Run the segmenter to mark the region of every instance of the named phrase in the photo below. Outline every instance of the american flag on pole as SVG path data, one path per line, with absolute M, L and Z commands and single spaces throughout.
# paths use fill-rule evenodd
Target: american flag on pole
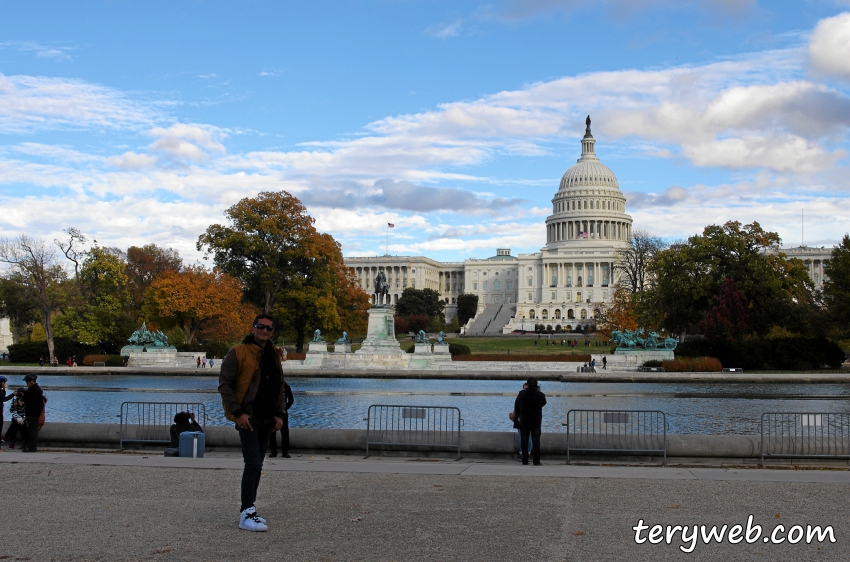
M 395 225 L 393 223 L 389 223 L 387 224 L 388 228 L 394 228 Z
M 579 238 L 588 238 L 588 233 L 586 232 L 581 232 L 579 236 L 581 237 Z

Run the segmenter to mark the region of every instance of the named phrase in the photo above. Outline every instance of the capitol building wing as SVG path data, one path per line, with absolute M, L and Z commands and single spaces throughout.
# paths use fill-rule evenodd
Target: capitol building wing
M 456 299 L 462 292 L 479 295 L 479 311 L 469 333 L 507 333 L 519 329 L 533 330 L 536 324 L 574 328 L 593 323 L 593 309 L 596 304 L 608 302 L 612 296 L 616 275 L 615 262 L 618 249 L 629 244 L 633 220 L 626 212 L 626 200 L 612 171 L 598 159 L 588 117 L 586 132 L 581 141 L 581 157 L 563 176 L 552 201 L 552 213 L 546 220 L 546 241 L 539 252 L 513 256 L 508 248 L 497 249 L 496 255 L 485 259 L 468 259 L 463 262 L 445 263 L 417 256 L 348 257 L 344 260 L 365 292 L 373 293 L 374 278 L 382 270 L 389 281 L 391 302 L 396 303 L 406 287 L 436 289 L 445 301 L 447 321 L 456 314 Z

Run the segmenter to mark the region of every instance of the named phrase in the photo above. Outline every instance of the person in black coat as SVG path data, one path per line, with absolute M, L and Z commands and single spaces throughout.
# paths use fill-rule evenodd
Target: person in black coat
M 532 446 L 531 454 L 534 465 L 540 465 L 540 440 L 542 420 L 542 409 L 546 404 L 545 394 L 541 393 L 537 378 L 529 378 L 527 382 L 527 388 L 521 391 L 517 397 L 518 413 L 520 419 L 522 464 L 527 466 L 529 457 L 528 444 L 528 439 L 531 438 Z
M 283 425 L 280 430 L 281 436 L 281 456 L 285 458 L 291 458 L 288 452 L 289 448 L 289 432 L 288 411 L 294 403 L 294 399 L 291 387 L 284 381 L 285 389 L 285 406 L 286 414 L 283 420 Z M 273 431 L 270 436 L 269 449 L 269 457 L 277 457 L 277 441 L 276 437 L 277 433 Z
M 512 419 L 513 423 L 513 427 L 517 430 L 517 435 L 518 451 L 521 451 L 522 434 L 521 429 L 520 419 L 519 412 L 519 393 L 515 400 Z M 524 383 L 522 389 L 524 390 L 528 388 L 527 383 Z M 527 439 L 529 450 L 531 447 L 531 442 Z
M 24 379 L 28 388 L 25 390 L 23 398 L 25 403 L 25 425 L 27 429 L 27 438 L 21 452 L 37 452 L 37 443 L 39 431 L 39 423 L 41 414 L 44 408 L 44 397 L 42 389 L 36 382 L 37 376 L 33 374 L 27 374 Z

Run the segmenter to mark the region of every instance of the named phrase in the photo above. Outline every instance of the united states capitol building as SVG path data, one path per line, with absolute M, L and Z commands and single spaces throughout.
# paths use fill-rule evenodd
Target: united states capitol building
M 435 289 L 445 301 L 447 322 L 455 315 L 457 297 L 465 292 L 479 296 L 478 314 L 468 326 L 467 334 L 500 334 L 524 329 L 533 331 L 536 324 L 571 329 L 594 324 L 593 311 L 596 306 L 610 301 L 617 279 L 617 251 L 629 245 L 632 232 L 632 217 L 626 213 L 626 198 L 620 190 L 616 175 L 595 155 L 595 144 L 588 117 L 586 132 L 581 141 L 581 157 L 563 176 L 552 200 L 552 213 L 546 219 L 546 242 L 539 252 L 514 256 L 509 249 L 497 249 L 495 256 L 483 259 L 468 259 L 462 262 L 441 262 L 418 256 L 347 257 L 344 261 L 367 293 L 374 292 L 374 280 L 380 270 L 384 273 L 390 286 L 390 299 L 395 305 L 406 287 Z M 784 250 L 791 257 L 801 258 L 809 267 L 810 275 L 817 286 L 823 286 L 823 264 L 828 260 L 831 249 L 801 248 Z

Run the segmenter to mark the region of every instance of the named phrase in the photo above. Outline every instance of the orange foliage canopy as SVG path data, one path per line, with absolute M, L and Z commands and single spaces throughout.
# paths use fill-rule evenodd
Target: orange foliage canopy
M 242 337 L 248 330 L 257 309 L 242 302 L 243 286 L 239 280 L 219 271 L 210 271 L 198 265 L 179 271 L 166 271 L 155 278 L 146 291 L 142 313 L 145 319 L 165 328 L 179 327 L 184 336 L 184 343 L 191 343 L 197 339 L 229 343 Z

